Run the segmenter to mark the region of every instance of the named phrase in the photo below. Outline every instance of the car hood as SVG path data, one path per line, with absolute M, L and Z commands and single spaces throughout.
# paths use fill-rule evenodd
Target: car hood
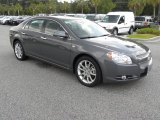
M 140 43 L 138 43 L 134 41 L 128 40 L 118 37 L 117 37 L 110 35 L 111 36 L 100 37 L 96 38 L 84 39 L 86 41 L 91 45 L 103 48 L 104 49 L 106 49 L 110 51 L 114 51 L 122 53 L 129 55 L 133 55 L 135 56 L 139 55 L 144 54 L 149 51 L 149 48 L 144 45 Z

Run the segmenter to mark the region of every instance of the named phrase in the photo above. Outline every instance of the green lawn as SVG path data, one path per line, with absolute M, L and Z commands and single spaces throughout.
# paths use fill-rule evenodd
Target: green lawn
M 145 40 L 155 37 L 156 37 L 156 35 L 148 34 L 132 34 L 134 35 L 129 35 L 128 38 L 136 39 L 140 39 Z

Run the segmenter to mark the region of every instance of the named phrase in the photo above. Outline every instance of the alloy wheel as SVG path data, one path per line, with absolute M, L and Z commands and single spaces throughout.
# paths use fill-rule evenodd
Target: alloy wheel
M 97 76 L 96 73 L 96 68 L 95 67 L 90 61 L 86 60 L 82 60 L 78 65 L 77 72 L 80 80 L 86 84 L 91 84 L 95 81 Z

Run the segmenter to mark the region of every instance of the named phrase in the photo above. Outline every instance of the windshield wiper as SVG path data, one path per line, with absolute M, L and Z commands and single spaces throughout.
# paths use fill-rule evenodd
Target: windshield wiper
M 91 38 L 95 38 L 99 36 L 88 36 L 86 37 L 82 37 L 79 39 L 84 39 Z
M 105 35 L 103 35 L 97 37 L 109 36 L 111 34 L 103 34 Z
M 103 34 L 105 35 L 97 36 L 92 36 L 82 37 L 79 39 L 83 39 L 92 38 L 96 38 L 106 36 L 111 35 L 109 34 Z

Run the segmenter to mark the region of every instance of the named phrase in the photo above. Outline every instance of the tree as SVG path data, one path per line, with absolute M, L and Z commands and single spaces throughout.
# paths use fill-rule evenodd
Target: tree
M 61 13 L 65 13 L 69 12 L 70 6 L 71 5 L 67 2 L 65 0 L 62 4 L 62 2 L 59 3 L 59 12 Z
M 56 13 L 56 1 L 54 0 L 49 0 L 47 6 L 50 14 L 51 13 L 52 15 L 53 11 Z
M 7 11 L 7 15 L 10 15 L 10 6 L 8 5 L 4 5 L 5 11 L 6 13 Z
M 22 6 L 18 3 L 14 6 L 15 10 L 16 11 L 17 11 L 19 17 L 21 11 L 23 10 Z
M 38 5 L 37 3 L 37 7 L 36 12 L 39 13 L 45 13 L 45 3 L 44 5 L 41 1 Z
M 78 2 L 77 7 L 80 7 L 81 9 L 81 13 L 84 13 L 84 10 L 85 0 L 77 0 L 77 4 Z
M 156 15 L 156 8 L 159 4 L 160 6 L 160 0 L 146 0 L 148 4 L 152 5 L 153 7 L 153 17 L 157 16 Z
M 98 11 L 101 13 L 105 13 L 105 14 L 113 10 L 116 6 L 116 4 L 111 1 L 113 0 L 100 0 L 102 1 L 98 8 Z
M 28 10 L 32 12 L 32 16 L 33 14 L 34 16 L 37 8 L 37 4 L 33 3 L 31 3 L 28 9 L 30 9 Z
M 129 0 L 128 6 L 130 10 L 134 11 L 135 15 L 140 15 L 143 11 L 146 4 L 146 0 L 140 0 L 142 1 L 138 0 L 131 0 L 130 2 Z
M 0 5 L 0 14 L 4 15 L 5 13 L 5 8 L 1 3 Z
M 89 0 L 76 0 L 75 4 L 76 2 L 76 9 L 75 7 L 76 11 L 76 12 L 84 14 L 82 13 L 88 13 L 90 11 L 89 2 L 90 4 Z M 72 5 L 72 7 L 73 7 L 73 6 Z
M 98 7 L 101 3 L 101 0 L 91 0 L 92 5 L 94 6 L 95 12 L 96 13 L 98 13 Z

